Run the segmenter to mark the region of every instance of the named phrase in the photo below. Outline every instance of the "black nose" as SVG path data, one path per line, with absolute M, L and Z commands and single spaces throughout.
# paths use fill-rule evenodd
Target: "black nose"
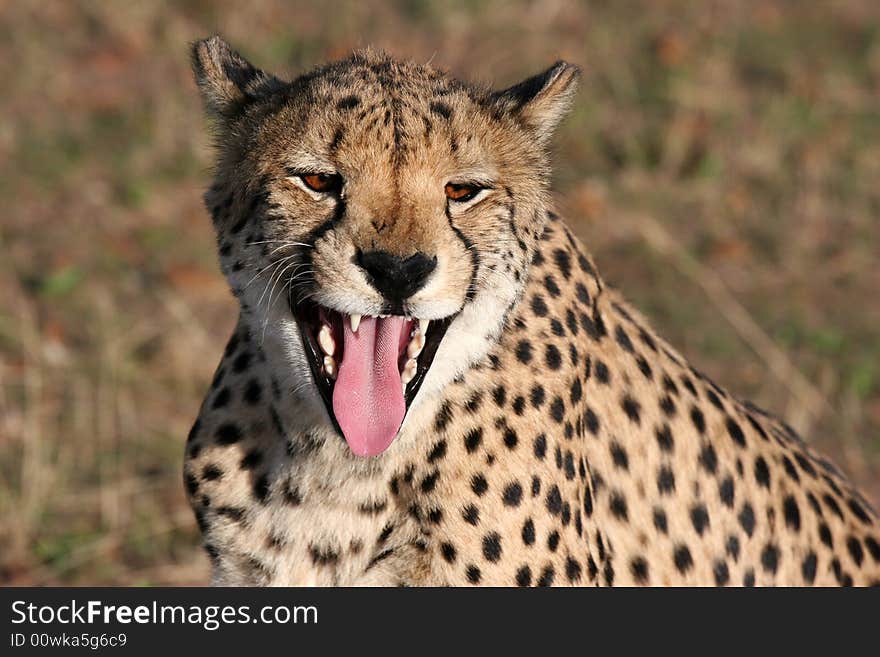
M 429 276 L 436 267 L 437 262 L 436 257 L 430 257 L 420 251 L 405 259 L 383 250 L 375 250 L 366 252 L 358 251 L 356 258 L 357 264 L 365 270 L 369 283 L 390 302 L 397 304 L 401 303 L 424 286 Z

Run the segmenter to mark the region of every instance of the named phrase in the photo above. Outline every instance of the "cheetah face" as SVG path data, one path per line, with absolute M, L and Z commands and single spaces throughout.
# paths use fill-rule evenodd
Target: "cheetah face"
M 426 66 L 399 62 L 369 51 L 315 70 L 288 83 L 255 69 L 217 37 L 194 46 L 194 70 L 209 113 L 218 123 L 218 177 L 206 197 L 217 229 L 223 268 L 257 334 L 269 332 L 283 344 L 282 355 L 270 366 L 291 372 L 290 381 L 312 381 L 298 393 L 320 398 L 331 422 L 357 456 L 376 456 L 389 447 L 421 390 L 436 391 L 485 354 L 523 288 L 535 241 L 543 228 L 548 172 L 546 144 L 573 91 L 578 69 L 563 63 L 510 89 L 496 92 L 467 85 Z

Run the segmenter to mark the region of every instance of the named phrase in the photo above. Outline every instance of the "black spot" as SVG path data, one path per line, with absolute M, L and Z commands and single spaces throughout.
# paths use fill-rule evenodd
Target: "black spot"
M 755 575 L 754 570 L 750 569 L 745 572 L 743 579 L 743 587 L 755 587 Z
M 849 536 L 846 543 L 849 554 L 857 566 L 861 566 L 864 556 L 864 552 L 860 542 L 855 536 Z
M 506 390 L 503 385 L 498 385 L 493 391 L 493 399 L 495 403 L 499 408 L 503 408 L 505 404 L 506 400 Z
M 544 280 L 544 286 L 547 291 L 551 296 L 556 297 L 560 296 L 560 290 L 553 277 L 553 276 L 548 274 Z
M 471 504 L 463 508 L 462 512 L 462 516 L 465 521 L 469 524 L 476 526 L 479 520 L 479 512 L 475 505 Z
M 815 552 L 810 551 L 802 562 L 801 569 L 804 580 L 808 585 L 812 585 L 814 583 L 817 569 L 817 557 Z
M 251 379 L 246 386 L 243 394 L 243 398 L 246 403 L 253 405 L 259 403 L 262 395 L 262 390 L 259 382 L 255 379 Z
M 510 449 L 514 449 L 518 443 L 518 437 L 516 432 L 512 428 L 508 427 L 504 432 L 503 441 L 506 447 Z
M 770 488 L 770 473 L 766 462 L 763 456 L 758 456 L 755 462 L 754 472 L 757 483 L 764 488 Z
M 505 505 L 514 507 L 519 506 L 523 493 L 521 485 L 517 482 L 512 482 L 505 487 L 502 495 L 502 499 Z
M 848 505 L 853 514 L 864 524 L 871 524 L 871 518 L 860 503 L 851 497 L 848 502 Z
M 533 521 L 531 519 L 527 519 L 524 524 L 522 530 L 521 534 L 523 542 L 526 546 L 532 546 L 535 542 L 535 529 Z
M 666 495 L 675 491 L 675 475 L 669 467 L 665 465 L 661 465 L 657 473 L 657 491 L 662 495 Z
M 690 414 L 691 420 L 694 426 L 702 436 L 705 432 L 706 426 L 704 416 L 701 410 L 695 406 L 692 406 Z
M 441 406 L 435 418 L 435 430 L 439 432 L 443 431 L 447 426 L 452 418 L 452 409 L 450 401 L 445 401 Z
M 427 458 L 429 463 L 434 463 L 444 458 L 447 452 L 447 444 L 445 440 L 441 440 L 435 445 L 429 453 Z
M 581 383 L 579 378 L 576 377 L 570 388 L 570 400 L 573 405 L 580 401 L 582 397 L 583 392 Z
M 726 562 L 719 560 L 714 563 L 713 572 L 716 586 L 725 586 L 729 581 L 729 571 Z
M 524 565 L 517 570 L 516 575 L 516 582 L 517 586 L 522 587 L 526 587 L 530 586 L 532 579 L 532 575 L 530 567 L 528 565 Z
M 545 503 L 548 510 L 554 516 L 560 514 L 562 506 L 562 499 L 558 486 L 554 485 L 549 491 L 546 497 Z
M 475 474 L 471 480 L 471 487 L 474 493 L 481 497 L 488 489 L 488 483 L 485 477 L 481 474 Z
M 767 544 L 763 550 L 761 556 L 762 565 L 765 571 L 772 574 L 775 574 L 777 570 L 779 557 L 779 550 L 774 544 Z
M 517 396 L 513 402 L 512 407 L 516 415 L 521 416 L 523 415 L 525 408 L 525 404 L 526 402 L 524 396 Z
M 666 513 L 662 508 L 656 507 L 653 511 L 653 522 L 655 529 L 664 534 L 668 533 L 668 526 Z
M 218 409 L 226 406 L 229 401 L 230 397 L 230 391 L 228 387 L 223 387 L 218 391 L 213 400 L 212 407 L 214 409 Z
M 618 443 L 615 441 L 611 443 L 610 448 L 612 459 L 616 467 L 624 470 L 628 470 L 628 456 L 624 448 Z
M 578 561 L 569 556 L 566 560 L 566 576 L 570 582 L 574 583 L 579 581 L 581 579 L 582 567 Z
M 548 536 L 547 543 L 547 547 L 550 552 L 555 552 L 559 544 L 560 536 L 558 531 L 554 531 Z
M 251 360 L 251 356 L 248 352 L 244 352 L 237 357 L 233 362 L 233 372 L 239 373 L 243 371 L 249 367 Z
M 436 485 L 437 481 L 439 477 L 439 470 L 435 470 L 428 475 L 422 480 L 421 487 L 421 491 L 424 493 L 429 493 L 433 491 Z
M 532 300 L 531 305 L 532 312 L 538 317 L 542 317 L 546 316 L 548 312 L 548 308 L 542 296 L 540 295 L 535 295 Z
M 734 535 L 730 535 L 727 540 L 725 550 L 727 555 L 729 555 L 735 562 L 738 558 L 740 550 L 740 546 L 739 539 Z
M 213 481 L 221 479 L 223 475 L 223 471 L 215 464 L 209 464 L 205 466 L 202 472 L 202 478 L 209 481 Z
M 517 344 L 516 351 L 516 356 L 519 361 L 527 365 L 532 359 L 532 344 L 527 340 L 522 340 Z
M 782 460 L 784 468 L 788 477 L 794 481 L 795 483 L 799 483 L 800 479 L 800 476 L 795 468 L 794 464 L 791 461 L 787 456 L 783 456 Z
M 542 433 L 535 438 L 534 443 L 534 451 L 535 457 L 541 460 L 545 458 L 547 446 L 546 436 Z
M 880 544 L 873 536 L 868 536 L 864 538 L 865 544 L 869 551 L 873 560 L 878 563 L 880 563 Z
M 466 570 L 466 576 L 469 583 L 475 584 L 479 583 L 481 579 L 481 571 L 477 566 L 473 565 L 469 565 Z
M 719 487 L 719 496 L 723 504 L 729 508 L 733 508 L 734 500 L 734 483 L 732 478 L 728 476 L 721 483 Z
M 726 417 L 726 426 L 728 433 L 735 443 L 741 447 L 745 447 L 746 443 L 744 434 L 739 424 L 730 417 Z
M 621 406 L 629 419 L 637 425 L 640 423 L 640 404 L 629 395 L 625 395 L 621 402 Z
M 267 474 L 263 474 L 255 480 L 253 487 L 253 492 L 256 499 L 261 503 L 265 503 L 269 494 L 269 483 Z
M 831 495 L 827 493 L 823 495 L 823 500 L 826 506 L 836 515 L 841 519 L 843 519 L 843 514 L 841 509 L 837 502 Z
M 531 491 L 532 497 L 536 497 L 539 495 L 541 488 L 541 482 L 540 478 L 536 475 L 532 476 Z
M 704 469 L 710 474 L 715 474 L 717 467 L 717 456 L 714 448 L 712 445 L 707 443 L 701 449 L 699 460 Z
M 631 560 L 630 569 L 635 582 L 639 584 L 646 584 L 648 581 L 648 562 L 642 557 L 636 557 Z
M 442 102 L 436 101 L 432 101 L 429 106 L 431 112 L 435 113 L 443 118 L 449 120 L 452 114 L 452 108 L 447 104 Z
M 571 265 L 570 258 L 567 252 L 561 249 L 555 249 L 553 253 L 554 260 L 561 273 L 566 280 L 570 278 L 571 272 Z
M 738 517 L 739 522 L 743 529 L 750 538 L 755 530 L 755 515 L 752 507 L 747 501 L 743 506 Z
M 683 574 L 689 571 L 693 565 L 693 560 L 690 552 L 687 546 L 680 544 L 675 547 L 673 555 L 674 559 L 674 563 L 678 571 Z
M 828 547 L 833 549 L 833 539 L 829 528 L 827 524 L 821 523 L 819 526 L 819 535 L 821 542 Z
M 561 365 L 561 356 L 557 346 L 550 344 L 546 346 L 545 357 L 545 363 L 550 370 L 558 370 Z
M 464 443 L 467 453 L 473 453 L 478 448 L 482 441 L 483 431 L 481 427 L 477 427 L 469 432 L 464 439 Z
M 555 571 L 552 565 L 547 565 L 543 570 L 539 579 L 536 586 L 543 587 L 547 587 L 551 586 L 554 580 L 555 576 Z
M 625 331 L 622 326 L 618 325 L 615 330 L 615 338 L 619 345 L 626 351 L 630 353 L 634 353 L 634 349 L 631 341 L 628 335 Z
M 496 532 L 485 535 L 482 542 L 483 555 L 486 560 L 494 563 L 499 560 L 502 552 L 501 545 L 501 536 Z
M 799 531 L 801 523 L 800 518 L 800 513 L 798 505 L 795 499 L 792 495 L 787 495 L 783 501 L 783 511 L 786 525 L 794 531 Z
M 215 438 L 218 445 L 230 445 L 236 443 L 241 440 L 242 437 L 241 432 L 237 425 L 230 423 L 220 424 L 215 432 Z
M 352 109 L 358 106 L 361 102 L 359 97 L 355 95 L 347 95 L 338 101 L 336 106 L 340 110 L 345 110 Z
M 457 553 L 456 548 L 452 544 L 447 542 L 442 542 L 440 548 L 441 546 L 441 553 L 445 561 L 449 563 L 454 563 L 456 559 Z
M 535 408 L 539 408 L 544 403 L 545 399 L 545 392 L 544 388 L 540 385 L 535 385 L 532 389 L 530 395 L 530 399 L 532 404 Z
M 479 410 L 482 400 L 482 392 L 477 391 L 473 395 L 465 404 L 465 409 L 471 414 L 475 413 Z
M 700 504 L 691 508 L 690 513 L 691 521 L 697 534 L 701 536 L 709 525 L 709 517 L 708 512 L 705 506 Z
M 626 522 L 628 518 L 628 511 L 626 499 L 620 491 L 613 491 L 610 496 L 609 501 L 609 508 L 613 515 L 618 519 Z
M 562 399 L 557 396 L 552 402 L 550 407 L 551 417 L 558 423 L 562 423 L 564 416 L 564 403 Z
M 597 380 L 601 383 L 606 385 L 610 383 L 610 374 L 609 370 L 607 366 L 604 362 L 600 360 L 596 360 L 595 367 L 595 372 Z
M 665 395 L 660 401 L 659 404 L 661 409 L 666 416 L 671 418 L 675 416 L 676 412 L 676 406 L 674 401 L 669 395 Z
M 669 425 L 665 424 L 663 426 L 655 429 L 655 434 L 660 450 L 667 453 L 672 451 L 674 447 L 674 441 Z
M 599 431 L 599 419 L 591 407 L 587 407 L 584 413 L 583 418 L 586 428 L 595 436 L 597 436 Z
M 240 468 L 247 470 L 251 470 L 258 466 L 263 461 L 263 454 L 260 450 L 255 448 L 250 450 L 241 460 L 240 464 Z

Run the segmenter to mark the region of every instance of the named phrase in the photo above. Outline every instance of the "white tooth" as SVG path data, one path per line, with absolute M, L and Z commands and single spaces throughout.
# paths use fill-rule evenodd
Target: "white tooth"
M 381 314 L 380 313 L 379 318 L 384 319 L 388 318 L 390 316 L 386 314 Z
M 402 391 L 405 396 L 406 392 L 407 383 L 403 383 L 402 381 Z
M 429 324 L 430 324 L 430 320 L 420 319 L 419 322 L 419 330 L 424 337 L 427 333 Z
M 403 371 L 401 375 L 401 381 L 405 384 L 412 380 L 415 375 L 417 368 L 417 362 L 413 359 L 409 359 L 405 364 Z
M 410 359 L 413 359 L 420 354 L 424 345 L 424 336 L 418 331 L 413 337 L 407 348 L 407 354 Z
M 324 324 L 319 331 L 318 336 L 318 342 L 321 348 L 327 356 L 333 356 L 335 349 L 335 343 L 331 334 L 330 326 Z
M 336 379 L 336 361 L 329 355 L 324 357 L 323 364 L 325 373 L 332 379 Z
M 359 314 L 351 314 L 350 319 L 351 329 L 353 333 L 357 333 L 358 328 L 361 321 L 362 316 Z

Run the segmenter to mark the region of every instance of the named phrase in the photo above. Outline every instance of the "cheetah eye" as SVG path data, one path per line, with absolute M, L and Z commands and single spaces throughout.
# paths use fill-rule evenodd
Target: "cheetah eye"
M 306 187 L 313 191 L 321 193 L 338 193 L 342 185 L 342 179 L 339 174 L 317 173 L 312 174 L 304 174 L 300 175 L 300 179 L 302 180 Z
M 465 184 L 447 183 L 445 186 L 445 195 L 449 200 L 460 203 L 469 201 L 475 198 L 484 188 L 473 184 Z

